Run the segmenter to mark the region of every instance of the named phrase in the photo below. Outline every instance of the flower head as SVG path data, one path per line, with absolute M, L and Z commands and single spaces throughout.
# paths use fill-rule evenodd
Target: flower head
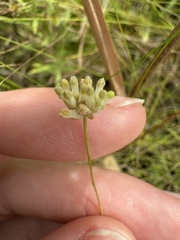
M 92 79 L 88 76 L 78 82 L 77 78 L 74 75 L 69 81 L 65 79 L 61 79 L 61 87 L 57 87 L 56 86 L 55 91 L 59 97 L 66 104 L 67 108 L 61 110 L 59 114 L 63 117 L 66 118 L 80 119 L 86 116 L 91 119 L 93 120 L 94 116 L 93 114 L 99 111 L 104 108 L 107 101 L 115 95 L 113 91 L 107 91 L 103 89 L 105 85 L 105 80 L 102 78 L 97 81 L 95 89 L 94 88 Z

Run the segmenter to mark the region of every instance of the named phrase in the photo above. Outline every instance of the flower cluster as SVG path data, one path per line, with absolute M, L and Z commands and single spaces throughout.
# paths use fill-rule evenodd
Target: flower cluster
M 114 92 L 112 91 L 107 91 L 103 89 L 105 85 L 105 80 L 102 78 L 98 80 L 95 89 L 94 88 L 92 79 L 88 76 L 78 82 L 77 78 L 74 75 L 69 81 L 65 79 L 61 79 L 61 87 L 57 87 L 56 86 L 55 91 L 59 97 L 66 104 L 67 108 L 61 110 L 59 114 L 63 117 L 66 118 L 80 119 L 86 116 L 91 119 L 95 118 L 94 117 L 93 114 L 104 108 L 107 101 L 114 96 Z

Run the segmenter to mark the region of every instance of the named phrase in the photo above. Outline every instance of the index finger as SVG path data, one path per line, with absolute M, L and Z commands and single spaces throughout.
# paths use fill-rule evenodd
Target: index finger
M 62 161 L 80 161 L 86 159 L 85 143 L 84 138 L 82 120 L 65 119 L 57 115 L 60 109 L 64 107 L 64 103 L 58 98 L 52 89 L 46 88 L 37 89 L 33 89 L 17 90 L 1 93 L 0 113 L 1 111 L 0 126 L 1 137 L 0 146 L 0 153 L 8 156 L 33 159 L 53 160 Z M 145 111 L 141 104 L 132 104 L 121 107 L 122 103 L 129 101 L 129 98 L 120 97 L 116 97 L 104 110 L 95 115 L 95 119 L 88 122 L 89 134 L 92 158 L 96 158 L 113 152 L 123 147 L 136 138 L 143 129 L 145 122 Z

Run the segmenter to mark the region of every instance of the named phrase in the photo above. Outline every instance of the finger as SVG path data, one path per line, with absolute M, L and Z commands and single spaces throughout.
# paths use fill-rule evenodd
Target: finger
M 37 217 L 53 221 L 66 222 L 89 215 L 95 215 L 99 213 L 97 202 L 90 180 L 89 173 L 87 166 L 73 163 L 67 163 L 44 161 L 32 161 L 14 160 L 12 161 L 7 161 L 2 165 L 0 175 L 0 191 L 1 199 L 0 206 L 1 220 L 16 214 L 24 216 L 30 216 Z M 167 240 L 171 239 L 178 240 L 180 235 L 180 200 L 139 180 L 126 175 L 100 169 L 94 168 L 94 173 L 103 209 L 104 215 L 117 219 L 126 225 L 133 233 L 138 240 L 156 240 L 160 239 Z
M 1 97 L 0 112 L 4 114 L 0 119 L 0 130 L 1 134 L 0 149 L 0 153 L 9 156 L 33 159 L 72 161 L 86 160 L 86 155 L 83 128 L 81 120 L 64 119 L 57 114 L 64 107 L 64 103 L 58 98 L 52 89 L 43 88 L 41 89 L 30 89 L 10 91 L 1 93 Z M 113 152 L 123 147 L 133 140 L 139 135 L 143 128 L 145 123 L 145 111 L 141 104 L 134 104 L 118 107 L 130 98 L 117 97 L 110 102 L 104 110 L 95 115 L 95 120 L 88 120 L 89 135 L 92 158 L 96 158 Z
M 31 240 L 40 239 L 46 235 L 50 234 L 53 231 L 60 227 L 60 224 L 53 222 L 37 218 L 23 217 L 17 216 L 3 222 L 1 222 L 0 227 L 0 235 L 1 239 L 6 240 L 27 240 L 25 239 Z
M 180 199 L 180 194 L 178 193 L 177 193 L 166 191 L 166 193 L 171 195 L 179 199 Z
M 130 230 L 117 220 L 110 218 L 102 216 L 93 216 L 89 217 L 86 217 L 78 219 L 75 220 L 65 225 L 44 238 L 41 240 L 60 240 L 58 239 L 75 240 L 108 240 L 135 240 L 135 238 L 130 231 Z

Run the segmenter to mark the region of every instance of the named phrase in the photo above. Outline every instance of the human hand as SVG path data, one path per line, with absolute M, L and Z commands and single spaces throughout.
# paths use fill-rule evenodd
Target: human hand
M 103 208 L 104 216 L 97 216 L 98 210 L 96 199 L 90 180 L 89 171 L 87 166 L 75 162 L 86 159 L 86 155 L 82 125 L 81 121 L 60 118 L 57 113 L 63 105 L 51 89 L 27 89 L 15 91 L 2 92 L 0 107 L 1 112 L 0 125 L 1 138 L 0 143 L 0 149 L 1 155 L 0 160 L 0 238 L 6 240 L 42 239 L 46 240 L 67 239 L 82 239 L 105 239 L 92 235 L 87 236 L 86 233 L 95 229 L 107 229 L 115 231 L 124 236 L 124 239 L 153 240 L 161 239 L 165 240 L 170 239 L 176 240 L 180 239 L 180 202 L 178 195 L 174 196 L 160 190 L 142 181 L 124 174 L 95 168 L 93 170 Z M 136 138 L 143 129 L 145 122 L 145 110 L 140 104 L 134 104 L 118 107 L 126 99 L 117 97 L 108 104 L 106 109 L 95 115 L 95 119 L 88 122 L 91 153 L 92 157 L 96 158 L 105 155 L 123 147 Z M 114 239 L 107 235 L 106 239 Z

